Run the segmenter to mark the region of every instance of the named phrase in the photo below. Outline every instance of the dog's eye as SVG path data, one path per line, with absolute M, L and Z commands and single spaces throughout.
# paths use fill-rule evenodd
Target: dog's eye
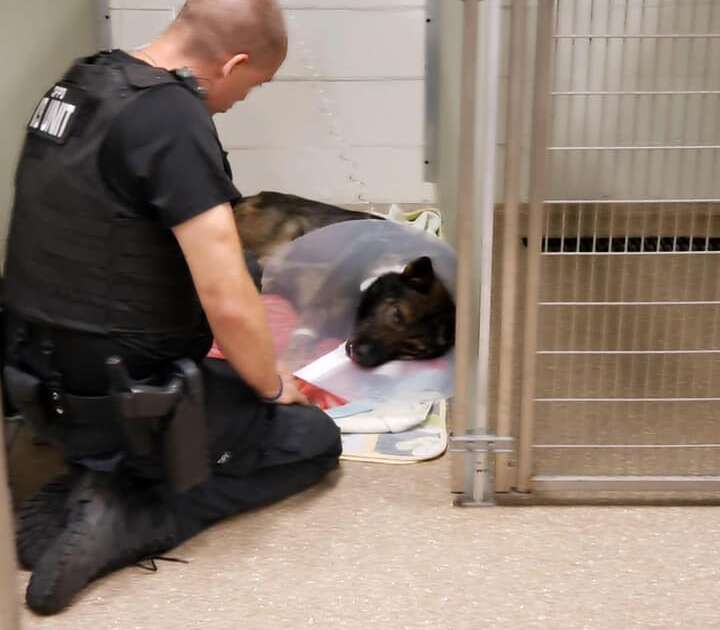
M 389 318 L 391 323 L 397 325 L 402 325 L 404 322 L 404 317 L 402 312 L 398 306 L 392 306 L 389 311 Z

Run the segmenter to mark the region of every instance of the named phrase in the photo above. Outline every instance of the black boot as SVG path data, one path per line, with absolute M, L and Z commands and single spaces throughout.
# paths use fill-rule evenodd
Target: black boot
M 83 481 L 87 479 L 87 473 L 79 469 L 73 469 L 68 473 L 49 482 L 38 492 L 23 502 L 18 511 L 16 521 L 16 547 L 19 564 L 24 570 L 32 570 L 35 564 L 65 527 L 77 488 L 82 487 Z
M 68 517 L 66 527 L 36 564 L 27 588 L 26 599 L 29 608 L 38 614 L 54 614 L 67 607 L 75 596 L 92 580 L 119 568 L 135 563 L 150 555 L 162 553 L 175 546 L 177 538 L 175 520 L 163 501 L 145 491 L 141 493 L 120 485 L 114 476 L 95 473 L 93 482 L 80 493 Z

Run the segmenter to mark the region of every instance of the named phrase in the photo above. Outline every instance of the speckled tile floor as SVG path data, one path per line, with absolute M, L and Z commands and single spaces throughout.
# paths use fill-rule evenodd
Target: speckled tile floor
M 58 616 L 45 619 L 23 612 L 23 628 L 45 630 L 250 630 L 305 629 L 399 630 L 427 628 L 458 630 L 488 628 L 557 629 L 720 628 L 720 508 L 530 507 L 452 508 L 448 489 L 448 460 L 444 458 L 424 465 L 396 466 L 347 463 L 329 482 L 274 506 L 227 521 L 182 546 L 174 554 L 190 561 L 188 565 L 163 563 L 155 575 L 132 567 L 101 580 L 86 591 L 70 610 Z M 22 573 L 19 588 L 21 592 L 29 574 Z

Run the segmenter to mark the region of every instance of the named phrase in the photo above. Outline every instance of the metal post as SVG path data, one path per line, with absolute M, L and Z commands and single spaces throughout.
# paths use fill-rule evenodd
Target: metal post
M 522 131 L 524 122 L 527 44 L 527 0 L 513 0 L 511 8 L 510 79 L 508 99 L 509 109 L 507 121 L 507 151 L 505 159 L 505 199 L 503 215 L 503 229 L 501 298 L 497 421 L 496 432 L 498 436 L 510 436 L 512 429 L 512 407 L 513 393 L 512 388 L 516 334 L 515 329 L 515 316 L 519 278 L 518 260 L 519 228 L 519 211 L 522 157 Z M 512 483 L 509 466 L 511 458 L 505 454 L 498 454 L 496 464 L 495 491 L 506 492 L 511 491 Z
M 476 301 L 476 284 L 474 240 L 475 230 L 474 216 L 476 192 L 476 158 L 475 154 L 476 132 L 476 107 L 478 32 L 478 0 L 465 0 L 463 8 L 462 80 L 461 87 L 458 186 L 457 239 L 458 265 L 457 287 L 456 376 L 455 392 L 451 416 L 451 435 L 464 434 L 474 408 L 472 386 L 474 382 L 476 351 L 475 339 L 478 305 Z M 462 492 L 467 496 L 473 495 L 474 460 L 468 455 L 454 455 L 451 468 L 451 488 L 453 492 Z
M 489 417 L 489 386 L 493 265 L 494 233 L 495 184 L 496 176 L 498 115 L 500 84 L 501 38 L 501 0 L 486 0 L 483 24 L 483 82 L 481 93 L 483 98 L 481 132 L 482 163 L 481 168 L 479 210 L 481 222 L 480 251 L 480 300 L 477 380 L 475 421 L 472 433 L 483 434 L 488 433 Z M 486 503 L 491 501 L 494 493 L 491 482 L 494 476 L 491 467 L 495 460 L 489 458 L 488 452 L 479 455 L 476 465 L 473 498 L 474 503 Z
M 13 543 L 14 530 L 12 525 L 10 497 L 8 490 L 6 457 L 4 433 L 5 423 L 4 415 L 0 410 L 0 586 L 0 629 L 5 630 L 19 630 L 19 609 L 17 601 L 16 574 L 17 575 L 14 541 Z
M 439 4 L 440 0 L 426 0 L 425 64 L 425 131 L 424 164 L 424 180 L 428 182 L 437 182 L 439 175 L 437 163 L 438 159 L 438 146 L 440 95 L 440 19 L 441 13 Z
M 553 31 L 555 0 L 539 0 L 538 8 L 535 68 L 535 80 L 533 100 L 533 123 L 529 198 L 528 259 L 526 286 L 526 309 L 524 331 L 524 353 L 522 375 L 522 401 L 518 456 L 518 472 L 517 489 L 522 492 L 529 492 L 532 472 L 532 453 L 535 405 L 536 373 L 536 363 L 540 286 L 541 244 L 548 172 L 548 141 L 551 118 L 551 93 L 553 46 Z

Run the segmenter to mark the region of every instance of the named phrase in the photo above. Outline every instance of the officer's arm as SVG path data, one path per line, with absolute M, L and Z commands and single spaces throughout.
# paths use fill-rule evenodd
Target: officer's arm
M 226 357 L 240 376 L 262 396 L 270 398 L 277 394 L 279 386 L 273 344 L 262 301 L 246 266 L 230 203 L 224 203 L 200 214 L 177 226 L 173 230 L 186 258 L 200 299 L 218 344 Z

